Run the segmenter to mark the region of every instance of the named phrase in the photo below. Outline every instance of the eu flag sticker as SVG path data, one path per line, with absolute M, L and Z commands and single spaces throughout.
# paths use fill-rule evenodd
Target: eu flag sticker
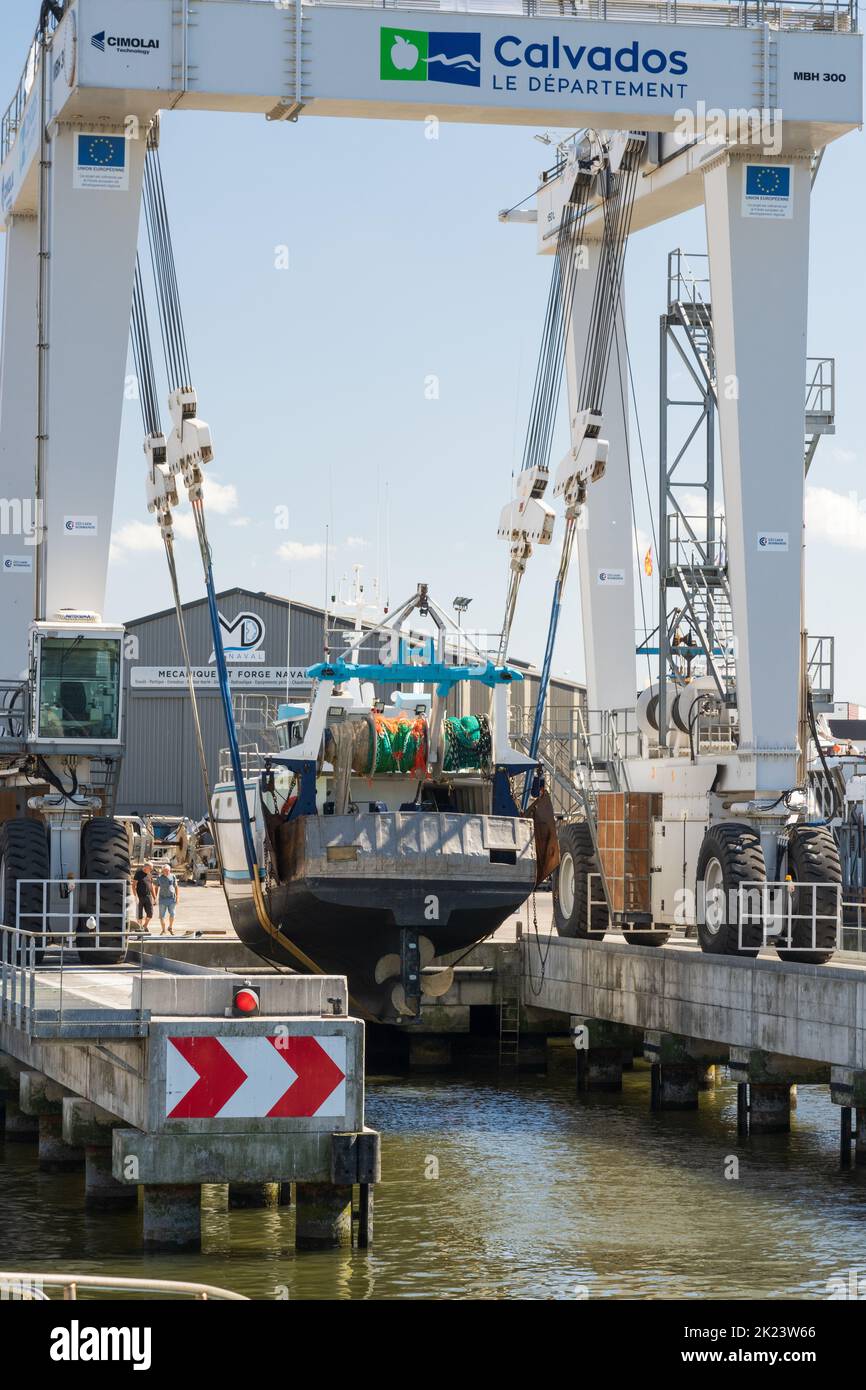
M 792 169 L 790 165 L 778 164 L 744 164 L 742 215 L 751 218 L 791 219 L 792 215 Z
M 74 177 L 74 187 L 81 189 L 126 190 L 129 185 L 129 175 L 127 155 L 127 142 L 125 137 L 100 133 L 77 133 L 76 138 Z

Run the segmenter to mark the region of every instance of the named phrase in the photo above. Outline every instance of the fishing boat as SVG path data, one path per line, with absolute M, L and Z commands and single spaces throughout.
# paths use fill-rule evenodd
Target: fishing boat
M 523 815 L 515 797 L 537 765 L 508 742 L 509 687 L 522 673 L 483 656 L 421 586 L 383 622 L 349 632 L 345 650 L 308 670 L 313 683 L 310 704 L 280 705 L 276 726 L 279 748 L 243 775 L 243 813 L 237 775 L 215 786 L 213 806 L 228 904 L 236 934 L 259 955 L 280 966 L 347 975 L 353 1007 L 371 1019 L 392 1022 L 417 1016 L 423 996 L 439 996 L 448 990 L 454 973 L 442 959 L 487 937 L 518 909 L 551 869 L 556 839 L 549 804 L 543 791 Z M 448 714 L 448 695 L 466 683 L 484 688 L 489 714 Z

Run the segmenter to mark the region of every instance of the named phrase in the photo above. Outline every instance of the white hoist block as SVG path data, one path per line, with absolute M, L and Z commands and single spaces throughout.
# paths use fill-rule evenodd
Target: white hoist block
M 178 503 L 177 485 L 166 464 L 166 441 L 164 435 L 147 435 L 143 447 L 148 463 L 145 480 L 146 486 L 146 498 L 148 511 L 161 513 Z
M 554 497 L 564 496 L 568 503 L 583 502 L 588 484 L 599 480 L 604 475 L 609 447 L 608 441 L 599 437 L 597 432 L 601 427 L 602 421 L 601 416 L 587 409 L 578 413 L 573 422 L 572 433 L 572 445 L 558 467 L 554 485 Z
M 148 512 L 159 512 L 178 504 L 178 493 L 176 483 L 164 467 L 157 465 L 146 475 L 146 496 Z
M 535 466 L 531 468 L 522 470 L 518 476 L 515 491 L 516 498 L 520 501 L 527 501 L 531 499 L 540 499 L 545 493 L 549 479 L 549 470 L 544 466 Z
M 174 474 L 180 473 L 187 489 L 198 488 L 202 480 L 202 467 L 213 459 L 213 449 L 210 429 L 207 423 L 197 417 L 197 398 L 193 388 L 181 388 L 169 395 L 169 408 L 174 428 L 167 442 L 167 461 L 170 472 Z
M 554 510 L 534 497 L 523 499 L 517 497 L 502 510 L 497 531 L 497 537 L 514 541 L 524 540 L 544 545 L 550 544 L 553 536 L 555 516 Z

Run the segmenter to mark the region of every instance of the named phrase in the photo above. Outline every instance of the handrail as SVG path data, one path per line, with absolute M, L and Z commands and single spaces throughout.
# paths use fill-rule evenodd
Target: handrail
M 15 142 L 27 102 L 35 85 L 38 68 L 38 57 L 41 46 L 41 37 L 38 30 L 30 45 L 24 67 L 13 97 L 0 120 L 0 166 L 4 162 Z M 45 27 L 46 34 L 51 35 L 57 29 L 59 21 L 49 13 Z
M 126 1291 L 158 1295 L 178 1294 L 199 1301 L 217 1300 L 226 1301 L 249 1301 L 248 1296 L 213 1285 L 187 1281 L 89 1275 L 4 1272 L 0 1271 L 0 1296 L 13 1301 L 51 1301 L 44 1291 L 45 1287 L 62 1291 L 63 1301 L 77 1301 L 79 1289 L 99 1290 L 107 1293 Z
M 511 0 L 473 0 L 471 14 L 502 14 L 575 20 L 673 23 L 761 29 L 767 23 L 780 30 L 829 30 L 835 32 L 857 32 L 858 12 L 857 0 L 767 0 Z M 303 4 L 375 7 L 467 13 L 466 0 L 302 0 Z

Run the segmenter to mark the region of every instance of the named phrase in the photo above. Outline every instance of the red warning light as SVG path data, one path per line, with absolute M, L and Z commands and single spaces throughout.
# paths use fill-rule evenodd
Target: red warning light
M 250 987 L 243 987 L 235 991 L 233 999 L 233 1012 L 238 1016 L 248 1016 L 258 1012 L 260 1005 L 259 994 Z

